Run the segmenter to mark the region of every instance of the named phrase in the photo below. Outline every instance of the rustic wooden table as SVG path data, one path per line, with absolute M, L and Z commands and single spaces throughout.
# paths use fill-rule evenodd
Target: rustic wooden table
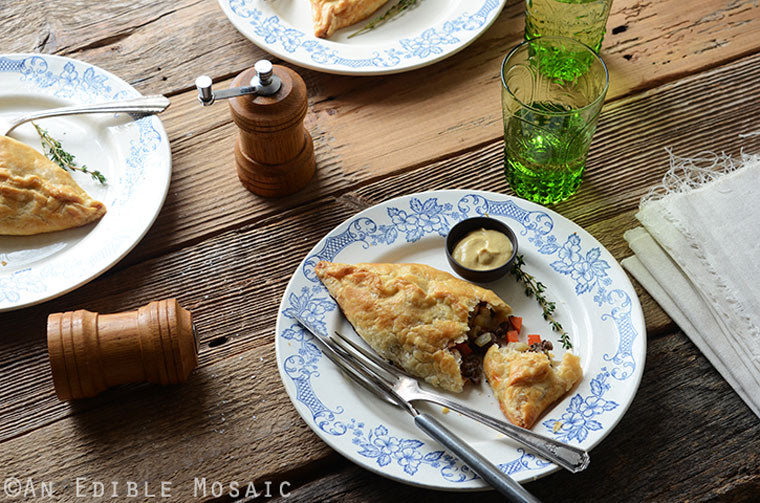
M 170 481 L 173 501 L 193 501 L 194 477 L 223 482 L 289 482 L 290 501 L 497 501 L 495 493 L 464 495 L 421 490 L 384 479 L 355 466 L 325 445 L 301 420 L 284 392 L 275 364 L 273 338 L 276 310 L 289 278 L 309 249 L 329 230 L 359 210 L 392 197 L 430 189 L 463 188 L 512 193 L 503 178 L 498 69 L 503 54 L 523 36 L 523 1 L 510 1 L 494 25 L 471 46 L 445 61 L 414 72 L 380 77 L 340 77 L 296 68 L 308 84 L 310 108 L 305 122 L 314 138 L 319 173 L 305 190 L 281 200 L 264 200 L 245 191 L 235 176 L 232 147 L 236 131 L 226 106 L 199 109 L 192 80 L 203 72 L 222 82 L 267 55 L 235 31 L 214 0 L 57 1 L 29 0 L 6 3 L 0 11 L 1 52 L 38 52 L 76 57 L 118 74 L 142 92 L 170 95 L 172 106 L 161 116 L 171 139 L 174 168 L 168 198 L 155 225 L 133 252 L 100 278 L 62 297 L 31 308 L 0 314 L 0 482 L 15 476 L 25 483 L 53 481 L 57 501 L 75 501 L 75 478 L 107 483 L 140 483 L 139 501 L 160 492 L 160 481 Z M 639 198 L 668 170 L 667 146 L 683 156 L 703 151 L 760 151 L 760 136 L 740 138 L 739 133 L 760 130 L 760 9 L 756 0 L 643 1 L 615 0 L 602 53 L 611 73 L 611 86 L 579 194 L 554 209 L 587 229 L 619 259 L 631 254 L 621 234 L 634 225 Z M 672 321 L 637 284 L 648 325 L 647 362 L 638 394 L 621 422 L 592 453 L 592 465 L 581 474 L 556 473 L 526 486 L 544 501 L 757 501 L 760 493 L 760 422 Z M 121 311 L 173 295 L 194 313 L 201 336 L 200 366 L 187 384 L 168 388 L 144 385 L 127 386 L 72 404 L 58 402 L 53 390 L 46 353 L 45 324 L 47 313 L 82 308 L 103 312 Z M 465 80 L 451 78 L 458 70 L 470 76 Z

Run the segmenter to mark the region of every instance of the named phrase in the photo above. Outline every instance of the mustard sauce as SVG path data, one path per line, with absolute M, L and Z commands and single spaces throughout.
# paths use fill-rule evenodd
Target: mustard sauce
M 497 268 L 508 262 L 512 254 L 513 248 L 511 241 L 505 234 L 494 230 L 482 228 L 469 233 L 455 245 L 452 256 L 462 266 L 475 270 L 488 270 Z

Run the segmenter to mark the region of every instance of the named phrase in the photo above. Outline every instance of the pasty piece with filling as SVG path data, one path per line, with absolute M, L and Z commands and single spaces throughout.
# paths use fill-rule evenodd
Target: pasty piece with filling
M 93 199 L 79 187 L 70 174 L 30 146 L 0 134 L 0 235 L 30 235 L 78 227 L 94 221 L 102 217 L 107 212 L 104 204 Z
M 493 344 L 487 351 L 483 361 L 484 373 L 498 400 L 501 410 L 512 423 L 520 427 L 531 428 L 546 408 L 557 400 L 575 385 L 582 377 L 579 357 L 570 353 L 565 353 L 560 364 L 556 365 L 551 361 L 547 353 L 542 351 L 528 351 L 526 344 L 512 343 L 502 347 Z
M 460 349 L 475 335 L 497 331 L 498 327 L 507 324 L 510 307 L 492 292 L 429 266 L 417 264 L 341 264 L 322 261 L 316 265 L 315 271 L 358 334 L 381 356 L 395 363 L 412 375 L 422 378 L 428 383 L 450 391 L 459 392 L 470 375 L 460 367 L 465 360 Z
M 315 37 L 326 38 L 330 36 L 338 29 L 354 24 L 367 18 L 382 6 L 388 0 L 311 0 L 312 15 Z

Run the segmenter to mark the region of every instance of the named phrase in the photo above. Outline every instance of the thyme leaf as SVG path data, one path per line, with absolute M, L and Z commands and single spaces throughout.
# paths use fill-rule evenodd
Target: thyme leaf
M 563 348 L 567 350 L 573 347 L 568 334 L 564 330 L 560 323 L 555 320 L 553 316 L 556 308 L 556 303 L 548 300 L 545 296 L 546 286 L 533 276 L 522 269 L 524 262 L 522 255 L 517 254 L 511 273 L 515 276 L 517 281 L 522 283 L 525 287 L 525 292 L 526 296 L 534 296 L 543 311 L 543 318 L 548 321 L 553 330 L 559 333 L 559 338 Z
M 350 34 L 348 37 L 349 38 L 368 32 L 390 20 L 417 3 L 417 0 L 401 0 L 395 4 L 383 14 L 373 19 L 362 28 Z
M 60 142 L 51 137 L 47 131 L 36 124 L 32 123 L 40 137 L 42 147 L 45 155 L 52 161 L 65 170 L 70 171 L 77 171 L 88 174 L 95 180 L 102 184 L 107 182 L 106 178 L 99 170 L 90 170 L 84 165 L 80 166 L 77 164 L 73 155 L 63 149 Z

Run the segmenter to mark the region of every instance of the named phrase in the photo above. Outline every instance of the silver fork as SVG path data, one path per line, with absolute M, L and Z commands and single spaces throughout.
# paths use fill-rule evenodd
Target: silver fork
M 416 379 L 407 375 L 374 353 L 367 350 L 339 333 L 335 332 L 336 338 L 329 338 L 366 370 L 385 382 L 399 395 L 408 401 L 425 401 L 441 405 L 473 419 L 507 436 L 532 449 L 537 453 L 564 468 L 574 473 L 584 470 L 590 462 L 589 454 L 584 450 L 538 434 L 470 408 L 458 402 L 436 393 L 420 389 Z
M 413 416 L 415 425 L 456 455 L 471 469 L 490 485 L 511 501 L 518 503 L 541 503 L 518 483 L 501 471 L 473 448 L 431 416 L 425 413 L 421 413 L 408 401 L 402 397 L 382 379 L 370 372 L 331 338 L 321 336 L 302 320 L 296 317 L 301 324 L 315 336 L 315 340 L 321 345 L 324 354 L 358 384 L 385 401 L 401 408 Z
M 146 114 L 158 113 L 166 109 L 171 101 L 163 95 L 150 95 L 141 97 L 95 104 L 70 106 L 44 110 L 13 117 L 9 119 L 0 117 L 0 135 L 6 135 L 23 123 L 44 118 L 68 115 L 96 113 L 113 113 L 124 112 Z

